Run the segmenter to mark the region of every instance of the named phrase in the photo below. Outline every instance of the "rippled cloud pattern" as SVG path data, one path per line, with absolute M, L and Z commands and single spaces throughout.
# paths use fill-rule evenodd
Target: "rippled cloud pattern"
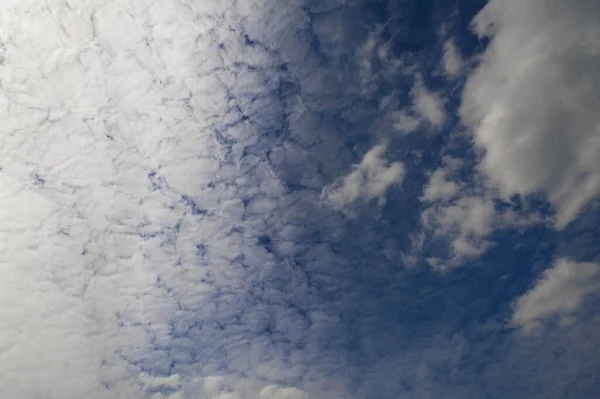
M 31 399 L 86 398 L 168 399 L 503 398 L 598 398 L 600 279 L 599 214 L 600 182 L 600 96 L 600 6 L 592 0 L 558 3 L 551 0 L 388 1 L 382 0 L 163 0 L 6 0 L 0 8 L 0 397 Z

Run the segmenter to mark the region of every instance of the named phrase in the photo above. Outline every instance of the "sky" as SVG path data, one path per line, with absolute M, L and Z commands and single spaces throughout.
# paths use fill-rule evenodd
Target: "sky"
M 599 398 L 600 292 L 600 3 L 594 0 L 394 0 L 161 0 L 4 0 L 0 6 L 0 385 L 1 397 L 31 399 L 270 399 Z

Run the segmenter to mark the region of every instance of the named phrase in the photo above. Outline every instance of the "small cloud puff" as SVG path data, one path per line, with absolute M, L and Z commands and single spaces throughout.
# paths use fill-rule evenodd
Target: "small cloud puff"
M 426 201 L 449 200 L 455 197 L 459 193 L 460 187 L 457 183 L 447 180 L 447 173 L 445 169 L 441 168 L 435 171 L 430 177 L 429 184 L 425 187 L 422 199 Z
M 353 166 L 353 171 L 342 179 L 332 185 L 325 187 L 322 193 L 322 198 L 333 208 L 337 210 L 342 210 L 356 203 L 366 203 L 376 198 L 382 205 L 385 201 L 384 196 L 390 187 L 395 184 L 401 184 L 405 176 L 405 170 L 403 164 L 399 162 L 388 163 L 383 157 L 386 147 L 385 145 L 377 145 L 364 155 L 362 161 L 358 164 Z
M 444 44 L 444 50 L 442 60 L 442 65 L 446 76 L 450 78 L 454 78 L 458 76 L 461 72 L 463 65 L 463 60 L 461 55 L 453 40 L 449 38 Z
M 446 121 L 447 117 L 444 102 L 438 93 L 434 92 L 427 88 L 421 76 L 417 75 L 410 93 L 412 101 L 411 107 L 396 112 L 393 116 L 394 124 L 394 128 L 400 132 L 405 133 L 413 133 L 422 126 L 428 126 L 436 129 L 442 127 Z
M 423 211 L 421 218 L 423 226 L 428 230 L 434 232 L 434 238 L 443 238 L 449 240 L 451 253 L 451 258 L 444 262 L 440 259 L 432 258 L 428 259 L 429 263 L 436 268 L 444 269 L 462 264 L 467 259 L 475 258 L 481 255 L 493 245 L 487 238 L 492 231 L 497 221 L 497 217 L 492 200 L 488 198 L 477 196 L 462 196 L 448 203 L 441 201 Z

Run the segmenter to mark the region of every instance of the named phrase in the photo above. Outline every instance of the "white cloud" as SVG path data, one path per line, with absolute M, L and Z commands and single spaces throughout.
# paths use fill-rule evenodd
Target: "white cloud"
M 462 181 L 459 176 L 464 164 L 460 159 L 444 156 L 442 160 L 444 165 L 432 172 L 420 198 L 424 208 L 421 214 L 421 227 L 412 236 L 411 250 L 402 257 L 407 265 L 415 265 L 424 252 L 424 248 L 441 241 L 447 243 L 447 253 L 430 256 L 425 260 L 436 269 L 443 270 L 463 265 L 466 261 L 479 257 L 494 245 L 490 237 L 493 232 L 502 229 L 520 230 L 537 225 L 549 224 L 548 217 L 541 215 L 539 211 L 527 205 L 527 201 L 520 199 L 513 202 L 505 202 L 494 196 L 495 192 L 481 185 L 480 178 L 476 175 L 472 181 Z M 502 204 L 501 208 L 495 205 Z
M 449 77 L 453 78 L 459 75 L 462 69 L 463 61 L 460 53 L 452 39 L 448 39 L 444 44 L 444 50 L 442 60 L 442 65 L 444 69 L 445 74 Z
M 259 399 L 306 399 L 307 397 L 305 393 L 298 389 L 294 388 L 282 388 L 272 385 L 271 385 L 262 389 L 259 395 Z
M 184 399 L 188 398 L 182 388 L 183 382 L 180 376 L 176 374 L 171 375 L 167 377 L 161 377 L 153 376 L 143 373 L 138 378 L 138 382 L 142 384 L 146 395 L 147 396 L 151 394 L 150 399 Z M 158 392 L 162 389 L 171 391 L 168 393 Z
M 410 93 L 412 103 L 408 108 L 397 111 L 392 115 L 394 129 L 406 134 L 414 132 L 421 127 L 424 126 L 430 129 L 436 129 L 442 127 L 446 120 L 446 114 L 444 102 L 440 96 L 427 88 L 421 76 L 417 74 L 414 79 L 414 83 Z
M 515 304 L 512 324 L 520 328 L 527 333 L 534 332 L 542 326 L 544 321 L 557 317 L 563 322 L 569 322 L 582 304 L 586 296 L 600 292 L 600 265 L 593 263 L 577 262 L 564 258 L 556 260 L 553 266 L 545 271 L 542 278 L 537 282 L 533 288 L 518 299 Z
M 447 173 L 445 169 L 441 168 L 433 172 L 431 175 L 428 183 L 424 190 L 422 199 L 426 201 L 449 200 L 453 198 L 459 194 L 460 185 L 453 181 L 447 180 Z
M 577 216 L 581 209 L 600 194 L 600 119 L 598 112 L 600 105 L 600 51 L 598 47 L 600 40 L 600 9 L 594 0 L 580 0 L 565 2 L 542 0 L 527 1 L 513 0 L 491 0 L 474 20 L 474 29 L 480 37 L 489 36 L 491 41 L 476 71 L 469 77 L 463 97 L 461 112 L 462 118 L 471 129 L 477 146 L 486 150 L 480 166 L 492 183 L 499 186 L 504 195 L 544 193 L 557 210 L 556 227 L 562 228 Z
M 392 185 L 402 183 L 405 173 L 404 167 L 401 163 L 397 162 L 390 163 L 383 158 L 386 148 L 384 145 L 377 145 L 366 153 L 360 163 L 353 166 L 353 171 L 334 184 L 330 186 L 325 187 L 322 194 L 323 199 L 331 206 L 335 209 L 342 210 L 347 207 L 360 202 L 364 203 L 376 199 L 382 204 L 385 200 L 385 194 Z
M 299 373 L 299 366 L 284 363 L 275 343 L 260 340 L 252 328 L 268 310 L 219 292 L 245 293 L 243 286 L 260 266 L 265 276 L 273 257 L 255 243 L 265 231 L 265 209 L 274 209 L 286 194 L 282 184 L 258 153 L 249 167 L 231 155 L 246 150 L 273 120 L 263 116 L 281 83 L 273 72 L 277 63 L 263 47 L 245 45 L 242 27 L 232 29 L 244 7 L 253 12 L 266 9 L 262 2 L 243 2 L 236 11 L 230 2 L 196 2 L 189 8 L 170 0 L 159 2 L 85 2 L 74 6 L 58 1 L 37 9 L 35 1 L 3 2 L 1 12 L 13 19 L 9 26 L 0 23 L 0 38 L 4 43 L 0 101 L 0 267 L 0 384 L 3 396 L 18 398 L 160 398 L 183 398 L 188 378 L 206 365 L 227 363 L 233 375 L 248 374 L 259 368 L 266 376 L 261 386 L 269 384 L 269 375 Z M 248 339 L 244 348 L 226 337 L 220 326 L 230 322 L 236 312 L 244 313 Z M 286 7 L 275 19 L 292 27 L 292 7 Z M 303 335 L 302 319 L 294 323 L 296 336 Z M 254 125 L 238 122 L 251 115 Z M 249 272 L 238 266 L 242 257 Z
M 444 123 L 446 118 L 444 104 L 442 100 L 438 94 L 429 90 L 425 85 L 421 78 L 417 77 L 411 93 L 414 103 L 414 108 L 422 118 L 435 127 L 439 127 Z
M 169 376 L 163 377 L 152 376 L 145 373 L 142 373 L 138 378 L 140 382 L 141 382 L 148 388 L 168 387 L 169 388 L 180 388 L 182 383 L 180 375 L 174 374 Z
M 308 397 L 306 393 L 300 389 L 293 387 L 284 387 L 280 385 L 272 384 L 267 384 L 263 381 L 239 377 L 210 375 L 212 376 L 197 377 L 192 380 L 187 382 L 184 389 L 176 392 L 176 394 L 183 395 L 182 398 L 195 399 L 307 399 Z
M 497 221 L 497 216 L 492 199 L 476 196 L 461 196 L 449 202 L 443 200 L 433 204 L 422 212 L 421 217 L 422 226 L 428 231 L 433 232 L 433 238 L 449 240 L 450 254 L 448 259 L 431 258 L 427 261 L 437 268 L 445 269 L 461 265 L 465 260 L 474 258 L 483 254 L 492 244 L 487 237 L 493 230 Z
M 493 245 L 488 236 L 496 229 L 507 225 L 504 215 L 496 210 L 493 197 L 483 189 L 479 188 L 459 179 L 459 172 L 464 165 L 460 159 L 448 156 L 442 157 L 443 166 L 430 173 L 428 182 L 424 187 L 420 199 L 424 207 L 421 213 L 421 225 L 419 230 L 412 235 L 411 253 L 403 255 L 406 263 L 414 265 L 424 252 L 424 248 L 436 242 L 443 241 L 447 243 L 447 253 L 428 257 L 426 261 L 436 269 L 444 270 L 463 265 L 467 260 L 479 257 Z
M 406 111 L 398 111 L 393 114 L 393 127 L 397 130 L 404 133 L 411 133 L 417 130 L 421 125 L 421 120 L 417 117 L 412 115 Z

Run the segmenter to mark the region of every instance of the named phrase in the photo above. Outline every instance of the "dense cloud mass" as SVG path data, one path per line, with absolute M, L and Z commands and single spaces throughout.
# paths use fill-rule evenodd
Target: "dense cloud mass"
M 0 4 L 0 394 L 12 398 L 168 399 L 455 398 L 596 398 L 600 391 L 593 371 L 598 369 L 600 266 L 597 199 L 600 193 L 600 120 L 597 114 L 600 82 L 600 6 L 591 0 L 474 1 L 451 3 L 442 1 L 292 0 L 179 1 L 13 0 Z
M 481 166 L 493 183 L 500 185 L 503 195 L 544 193 L 557 209 L 557 227 L 562 228 L 576 217 L 583 207 L 600 194 L 600 164 L 597 159 L 600 148 L 600 123 L 596 114 L 600 101 L 597 89 L 600 83 L 600 50 L 597 45 L 600 40 L 600 5 L 595 1 L 560 2 L 545 0 L 525 2 L 516 1 L 490 1 L 474 21 L 475 32 L 481 37 L 489 37 L 491 41 L 476 71 L 468 79 L 461 112 L 467 124 L 474 130 L 475 143 L 486 151 Z

